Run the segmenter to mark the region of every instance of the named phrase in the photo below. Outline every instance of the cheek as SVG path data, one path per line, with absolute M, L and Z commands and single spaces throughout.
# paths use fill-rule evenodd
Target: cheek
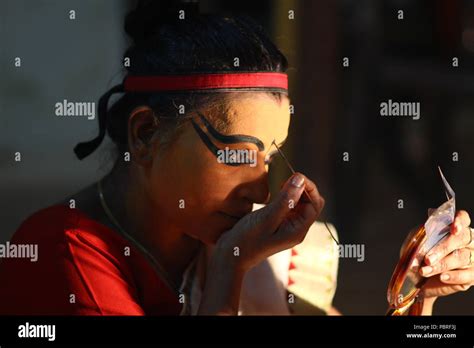
M 160 162 L 153 166 L 150 175 L 150 193 L 153 206 L 153 210 L 157 212 L 157 218 L 164 218 L 193 237 L 201 240 L 207 244 L 213 244 L 223 231 L 233 226 L 218 213 L 225 206 L 225 202 L 229 199 L 229 195 L 237 185 L 237 176 L 228 174 L 233 169 L 216 162 L 218 160 L 210 153 L 183 153 L 179 154 L 175 151 L 168 153 Z

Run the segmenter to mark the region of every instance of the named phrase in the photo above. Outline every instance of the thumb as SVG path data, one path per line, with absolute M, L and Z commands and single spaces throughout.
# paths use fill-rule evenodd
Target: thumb
M 277 196 L 271 203 L 267 205 L 263 219 L 267 228 L 269 233 L 273 233 L 280 225 L 288 214 L 297 204 L 300 199 L 305 187 L 305 179 L 303 175 L 299 173 L 296 173 L 287 180 L 282 189 Z

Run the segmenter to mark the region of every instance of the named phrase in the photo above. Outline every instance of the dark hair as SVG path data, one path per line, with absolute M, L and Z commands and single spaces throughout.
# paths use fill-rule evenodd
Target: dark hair
M 210 14 L 200 14 L 197 1 L 147 0 L 138 2 L 137 7 L 127 14 L 125 21 L 125 31 L 133 39 L 133 44 L 125 51 L 124 58 L 129 58 L 131 67 L 126 67 L 130 75 L 150 75 L 179 74 L 220 71 L 254 71 L 285 72 L 288 65 L 286 58 L 268 38 L 262 28 L 247 16 L 228 17 Z M 105 129 L 121 153 L 127 150 L 127 123 L 131 110 L 140 105 L 149 105 L 157 116 L 167 116 L 159 127 L 160 139 L 166 141 L 172 138 L 185 120 L 178 113 L 178 106 L 183 104 L 187 112 L 211 104 L 219 105 L 225 114 L 225 99 L 230 93 L 216 92 L 198 93 L 194 92 L 166 93 L 125 93 L 107 112 L 107 101 L 111 94 L 122 91 L 119 85 L 104 95 L 99 102 L 99 123 L 103 138 Z M 100 136 L 89 143 L 82 143 L 75 147 L 75 151 L 79 158 L 83 158 L 95 150 L 102 140 Z M 179 19 L 179 10 L 184 10 L 185 19 Z M 279 99 L 282 95 L 277 92 L 267 92 Z M 234 66 L 235 57 L 239 58 L 239 67 Z M 105 115 L 101 124 L 101 113 Z

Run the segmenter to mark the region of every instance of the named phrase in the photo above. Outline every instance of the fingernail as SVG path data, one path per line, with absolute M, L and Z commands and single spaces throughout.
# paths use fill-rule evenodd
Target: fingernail
M 291 183 L 292 185 L 299 188 L 303 185 L 304 181 L 304 177 L 302 175 L 298 174 L 297 174 L 292 178 Z
M 433 269 L 431 266 L 425 266 L 427 267 L 422 267 L 422 275 L 425 276 L 431 273 L 432 273 Z
M 450 279 L 450 278 L 449 274 L 443 274 L 442 273 L 441 278 L 442 281 L 446 281 Z

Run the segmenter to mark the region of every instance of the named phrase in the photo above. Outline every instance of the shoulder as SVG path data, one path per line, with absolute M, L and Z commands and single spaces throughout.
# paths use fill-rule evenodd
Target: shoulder
M 107 227 L 91 219 L 79 211 L 60 204 L 40 210 L 28 217 L 21 225 L 9 243 L 0 265 L 0 282 L 8 285 L 0 288 L 0 300 L 6 313 L 25 314 L 117 314 L 124 310 L 129 314 L 143 314 L 142 310 L 135 299 L 135 282 L 133 269 L 130 265 L 133 261 L 126 258 L 123 251 L 128 241 Z
M 108 267 L 109 271 L 119 272 L 127 278 L 133 278 L 131 273 L 130 266 L 133 261 L 129 259 L 131 245 L 129 241 L 110 228 L 91 218 L 79 210 L 70 208 L 65 205 L 55 205 L 35 212 L 24 221 L 12 237 L 11 244 L 16 245 L 27 245 L 36 246 L 40 263 L 53 269 L 57 266 L 57 262 L 72 262 L 76 265 L 87 264 L 92 262 L 104 269 Z
M 55 205 L 40 210 L 27 217 L 12 237 L 12 242 L 40 243 L 47 242 L 47 245 L 52 246 L 56 243 L 66 242 L 72 240 L 79 240 L 85 244 L 94 245 L 98 248 L 109 249 L 113 246 L 120 247 L 128 245 L 127 241 L 108 227 L 94 220 L 79 210 L 71 208 L 65 205 Z

